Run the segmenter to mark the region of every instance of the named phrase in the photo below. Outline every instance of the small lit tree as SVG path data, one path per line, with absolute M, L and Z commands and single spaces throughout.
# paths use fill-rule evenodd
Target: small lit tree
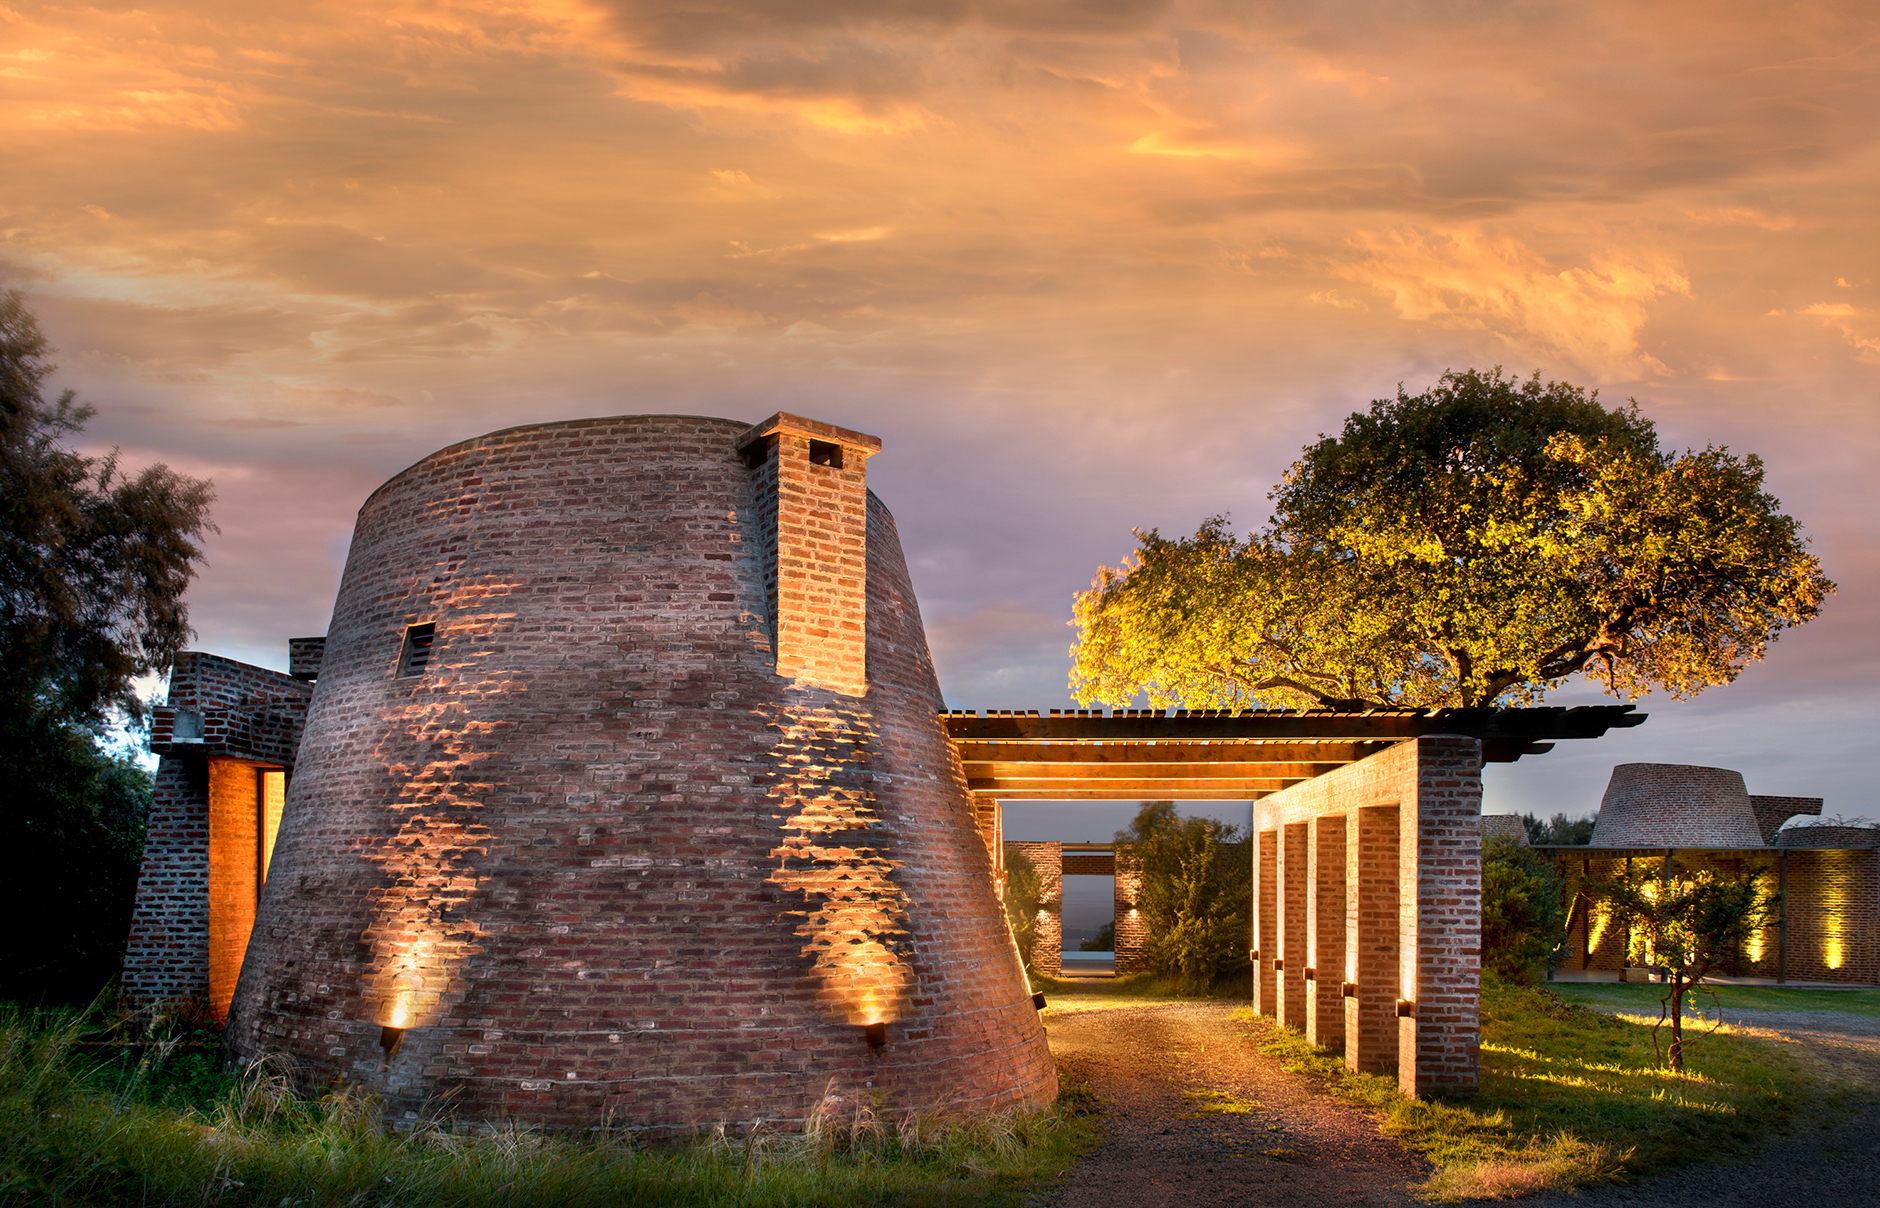
M 1139 877 L 1139 904 L 1145 926 L 1145 959 L 1154 972 L 1175 977 L 1182 992 L 1202 993 L 1218 980 L 1242 974 L 1248 969 L 1246 944 L 1250 921 L 1251 870 L 1241 844 L 1245 837 L 1240 828 L 1213 818 L 1181 818 L 1170 801 L 1144 803 L 1128 829 L 1116 833 L 1118 871 Z
M 1672 1031 L 1667 1063 L 1675 1071 L 1683 1071 L 1683 1009 L 1686 998 L 1714 969 L 1730 960 L 1748 938 L 1773 922 L 1778 895 L 1764 888 L 1761 865 L 1733 874 L 1707 868 L 1687 870 L 1668 857 L 1655 875 L 1649 869 L 1635 876 L 1588 884 L 1588 891 L 1609 903 L 1612 921 L 1629 929 L 1632 962 L 1662 969 L 1666 980 L 1659 1024 L 1654 1026 L 1654 1040 L 1668 1017 Z

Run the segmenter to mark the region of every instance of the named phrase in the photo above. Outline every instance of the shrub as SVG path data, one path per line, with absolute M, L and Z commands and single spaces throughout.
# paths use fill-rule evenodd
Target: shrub
M 1553 954 L 1563 940 L 1559 881 L 1550 864 L 1532 849 L 1504 836 L 1492 836 L 1483 842 L 1481 892 L 1483 965 L 1508 981 L 1528 985 L 1546 981 Z
M 1152 971 L 1175 978 L 1183 993 L 1200 993 L 1219 980 L 1248 971 L 1247 941 L 1250 933 L 1251 870 L 1239 845 L 1246 838 L 1240 828 L 1211 818 L 1180 818 L 1169 801 L 1143 803 L 1129 830 L 1116 833 L 1118 873 L 1139 876 L 1138 905 L 1146 930 L 1145 957 Z
M 1038 917 L 1043 905 L 1043 876 L 1022 849 L 1008 845 L 1005 850 L 1006 875 L 1003 892 L 1003 901 L 1008 921 L 1027 973 L 1033 969 L 1038 930 Z

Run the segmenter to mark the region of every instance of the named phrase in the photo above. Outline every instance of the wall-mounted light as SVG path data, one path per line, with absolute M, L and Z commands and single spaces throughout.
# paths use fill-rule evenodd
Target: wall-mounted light
M 1357 986 L 1355 982 L 1348 982 L 1341 983 L 1341 997 L 1346 998 L 1353 998 L 1357 997 Z
M 1412 1000 L 1400 999 L 1396 1002 L 1395 1015 L 1400 1018 L 1415 1018 L 1415 1004 Z
M 887 1044 L 886 1021 L 877 1021 L 863 1025 L 864 1036 L 871 1049 L 879 1049 Z
M 1257 964 L 1260 958 L 1260 953 L 1258 949 L 1249 949 L 1249 958 L 1251 963 L 1255 963 Z
M 1274 959 L 1273 966 L 1276 971 L 1283 971 L 1285 967 L 1285 960 L 1283 956 Z
M 414 971 L 406 969 L 393 978 L 386 1004 L 386 1015 L 382 1022 L 379 1042 L 388 1059 L 397 1051 L 411 1019 L 417 996 L 422 992 L 422 981 Z
M 1039 991 L 1031 996 L 1031 1001 L 1035 1010 L 1042 1011 L 1047 1005 L 1046 995 Z
M 1315 967 L 1308 966 L 1303 973 L 1304 980 L 1309 981 L 1316 981 L 1316 972 Z

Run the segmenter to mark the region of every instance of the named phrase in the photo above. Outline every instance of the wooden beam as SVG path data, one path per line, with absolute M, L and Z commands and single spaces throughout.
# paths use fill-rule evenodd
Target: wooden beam
M 943 714 L 941 719 L 951 738 L 970 741 L 1207 740 L 1295 739 L 1329 741 L 1394 741 L 1434 734 L 1462 734 L 1484 739 L 1535 741 L 1598 737 L 1611 728 L 1628 728 L 1643 723 L 1646 715 L 1635 713 L 1631 705 L 1595 706 L 1344 713 L 1325 711 L 1269 711 L 1228 716 L 1167 716 L 1151 710 L 1134 716 L 1066 716 Z
M 1040 763 L 1011 761 L 985 762 L 966 758 L 964 765 L 968 780 L 984 779 L 1061 780 L 1184 780 L 1193 778 L 1271 780 L 1305 780 L 1327 773 L 1346 765 L 1340 762 L 1275 762 L 1271 763 L 1237 762 L 1136 763 L 1122 764 Z
M 1104 765 L 1115 764 L 1230 763 L 1319 763 L 1340 764 L 1353 762 L 1387 748 L 1388 743 L 1326 742 L 1276 742 L 1272 743 L 1184 742 L 1093 744 L 955 740 L 962 760 L 968 763 L 1007 762 Z
M 968 778 L 968 791 L 1002 798 L 1014 793 L 1053 795 L 1060 791 L 1089 791 L 1127 799 L 1139 797 L 1153 799 L 1184 791 L 1254 794 L 1276 792 L 1308 778 L 1254 778 L 1183 776 L 1178 778 L 1158 779 L 1087 778 L 1055 780 L 1028 778 Z
M 1042 800 L 1054 801 L 1179 800 L 1252 801 L 1270 795 L 1271 790 L 1199 790 L 1171 787 L 1151 792 L 1120 792 L 1113 789 L 1095 790 L 1064 788 L 990 792 L 983 794 L 1005 801 Z

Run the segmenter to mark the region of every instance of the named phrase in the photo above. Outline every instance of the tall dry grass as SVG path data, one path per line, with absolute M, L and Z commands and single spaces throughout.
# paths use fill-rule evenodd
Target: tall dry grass
M 690 1145 L 649 1149 L 620 1129 L 573 1136 L 519 1126 L 467 1132 L 434 1118 L 397 1131 L 384 1127 L 376 1100 L 354 1087 L 311 1098 L 295 1093 L 289 1070 L 277 1063 L 258 1063 L 209 1103 L 189 1108 L 166 1106 L 155 1090 L 175 1043 L 158 1035 L 117 1064 L 88 1055 L 76 1046 L 86 1022 L 78 1015 L 0 1014 L 0 1206 L 135 1204 L 384 1208 L 664 1205 L 872 1205 L 886 1202 L 948 1206 L 1010 1203 L 1066 1167 L 1090 1141 L 1091 1129 L 1075 1112 L 1053 1108 L 954 1120 L 930 1114 L 886 1114 L 868 1104 L 820 1110 L 800 1130 L 712 1128 Z

